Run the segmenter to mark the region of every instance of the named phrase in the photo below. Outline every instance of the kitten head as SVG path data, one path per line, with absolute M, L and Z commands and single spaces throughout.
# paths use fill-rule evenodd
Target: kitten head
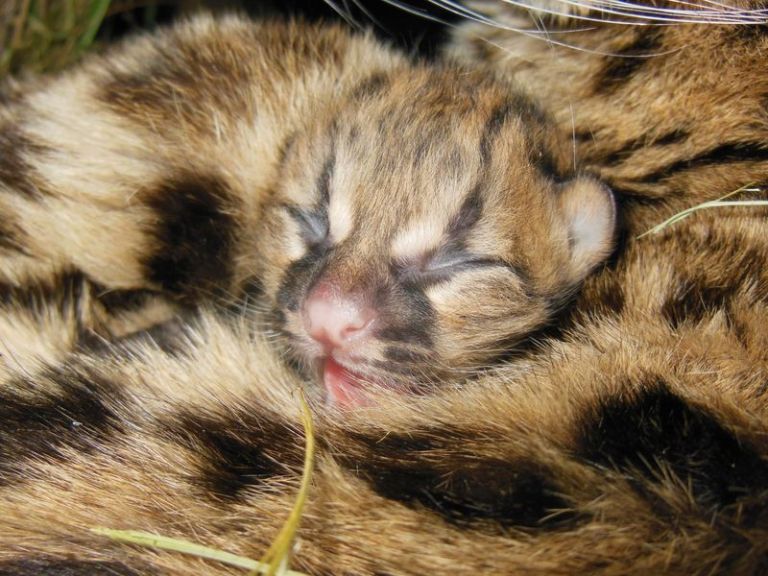
M 542 114 L 528 101 L 513 94 L 508 86 L 462 71 L 417 69 L 375 77 L 321 114 L 291 140 L 285 151 L 277 199 L 265 217 L 264 284 L 280 329 L 289 336 L 291 350 L 308 365 L 318 368 L 330 399 L 341 404 L 360 404 L 369 385 L 412 389 L 446 377 L 469 376 L 548 321 L 573 293 L 587 274 L 611 253 L 616 219 L 612 193 L 590 177 L 567 178 L 561 172 L 563 153 Z

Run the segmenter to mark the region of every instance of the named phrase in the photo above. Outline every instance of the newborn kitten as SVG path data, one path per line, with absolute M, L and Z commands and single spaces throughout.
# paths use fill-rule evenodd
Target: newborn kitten
M 202 18 L 151 35 L 132 39 L 104 57 L 94 57 L 60 77 L 19 89 L 0 113 L 0 211 L 4 241 L 0 245 L 0 280 L 18 287 L 75 272 L 107 290 L 153 290 L 185 305 L 244 298 L 249 286 L 258 285 L 260 304 L 296 361 L 318 376 L 329 401 L 342 405 L 363 405 L 369 385 L 404 390 L 477 371 L 542 324 L 569 299 L 586 275 L 611 253 L 616 214 L 611 193 L 592 178 L 570 175 L 567 143 L 559 143 L 542 114 L 509 84 L 465 69 L 414 62 L 366 35 L 355 35 L 340 27 Z

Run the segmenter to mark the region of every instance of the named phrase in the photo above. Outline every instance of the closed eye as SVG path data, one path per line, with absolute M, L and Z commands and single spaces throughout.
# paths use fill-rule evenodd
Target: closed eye
M 442 252 L 438 252 L 417 262 L 412 261 L 396 263 L 394 267 L 398 278 L 407 283 L 429 284 L 430 285 L 450 280 L 453 276 L 466 271 L 485 268 L 500 267 L 507 268 L 516 274 L 516 269 L 506 262 L 497 258 L 478 255 L 465 252 Z
M 424 268 L 424 272 L 432 272 L 445 271 L 451 273 L 455 273 L 470 269 L 493 266 L 506 265 L 503 261 L 494 258 L 486 257 L 470 254 L 438 254 L 428 260 Z
M 295 206 L 286 206 L 287 211 L 298 225 L 302 239 L 308 246 L 315 246 L 324 243 L 328 238 L 329 225 L 327 213 L 316 209 L 311 210 Z

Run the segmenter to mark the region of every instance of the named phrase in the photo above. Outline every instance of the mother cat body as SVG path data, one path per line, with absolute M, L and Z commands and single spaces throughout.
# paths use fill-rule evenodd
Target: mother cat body
M 696 216 L 659 236 L 625 244 L 614 263 L 590 281 L 561 332 L 546 337 L 526 356 L 482 375 L 469 387 L 444 386 L 418 398 L 384 394 L 377 405 L 346 412 L 318 411 L 318 468 L 300 533 L 295 568 L 317 574 L 531 573 L 536 574 L 602 573 L 759 574 L 766 570 L 768 476 L 765 401 L 766 226 L 761 212 L 732 212 Z M 57 336 L 64 325 L 75 335 L 92 326 L 117 334 L 147 319 L 147 307 L 134 319 L 135 296 L 94 294 L 77 278 L 67 278 L 68 290 L 7 290 L 4 335 L 48 328 L 29 340 L 50 359 L 41 365 L 16 344 L 18 370 L 10 364 L 2 391 L 0 438 L 0 573 L 232 573 L 227 568 L 174 554 L 127 548 L 107 542 L 87 531 L 95 524 L 178 536 L 257 558 L 267 546 L 293 502 L 304 445 L 290 393 L 298 383 L 246 320 L 203 311 L 170 342 L 148 336 L 65 357 Z M 716 102 L 701 83 L 704 74 L 679 76 L 670 61 L 677 53 L 660 51 L 668 64 L 621 65 L 599 51 L 608 40 L 634 54 L 641 31 L 604 24 L 578 36 L 583 51 L 551 62 L 551 46 L 504 34 L 508 58 L 457 33 L 463 55 L 515 74 L 557 120 L 564 135 L 577 128 L 577 161 L 616 186 L 629 230 L 640 230 L 682 206 L 762 181 L 760 50 L 745 51 L 763 43 L 759 28 L 657 28 L 654 44 L 665 48 L 674 40 L 694 46 L 684 65 L 706 72 L 713 61 L 731 57 L 733 82 L 719 84 Z M 669 99 L 669 83 L 702 103 L 697 107 L 666 107 L 661 115 L 631 98 L 618 78 L 646 86 L 641 98 L 653 102 Z M 722 127 L 731 148 L 713 147 L 706 108 L 718 104 L 744 121 Z M 657 180 L 632 184 L 632 170 L 647 170 L 640 157 L 666 163 Z M 609 70 L 614 87 L 575 99 L 566 95 L 605 78 Z M 655 131 L 685 120 L 688 136 L 655 138 Z M 315 234 L 318 219 L 297 217 L 296 236 Z M 11 270 L 45 271 L 21 255 Z M 559 90 L 552 87 L 567 73 L 576 79 Z M 149 125 L 173 114 L 142 115 Z M 124 103 L 136 102 L 139 92 L 126 90 Z M 196 167 L 208 157 L 189 153 Z

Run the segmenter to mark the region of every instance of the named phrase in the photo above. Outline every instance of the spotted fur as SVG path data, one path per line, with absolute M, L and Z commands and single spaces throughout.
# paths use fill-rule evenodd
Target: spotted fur
M 494 31 L 496 44 L 509 43 L 510 56 L 474 41 L 467 26 L 456 33 L 454 50 L 504 73 L 515 73 L 557 121 L 566 143 L 576 124 L 578 163 L 618 187 L 628 233 L 613 262 L 587 282 L 573 310 L 554 329 L 540 334 L 531 349 L 460 387 L 453 379 L 417 398 L 381 390 L 374 405 L 349 412 L 317 409 L 318 465 L 299 536 L 294 568 L 313 574 L 529 573 L 534 574 L 763 574 L 768 568 L 766 369 L 767 243 L 762 212 L 736 209 L 698 214 L 658 235 L 635 240 L 635 233 L 680 208 L 760 180 L 763 159 L 743 142 L 760 142 L 759 51 L 739 50 L 746 35 L 759 42 L 759 30 L 690 26 L 659 29 L 658 46 L 686 36 L 696 49 L 672 65 L 614 65 L 608 89 L 566 98 L 562 92 L 606 84 L 607 57 L 564 50 L 552 67 L 550 45 Z M 283 363 L 248 318 L 202 307 L 183 314 L 163 308 L 161 314 L 185 319 L 156 329 L 89 343 L 63 361 L 59 333 L 76 334 L 94 323 L 89 311 L 105 305 L 125 315 L 156 294 L 92 291 L 92 278 L 55 276 L 33 261 L 40 273 L 5 298 L 6 321 L 34 327 L 42 359 L 8 366 L 0 392 L 0 574 L 151 574 L 234 573 L 221 565 L 168 553 L 116 545 L 88 531 L 93 525 L 146 530 L 184 538 L 256 558 L 266 549 L 291 507 L 300 474 L 303 440 L 295 391 L 303 380 Z M 605 24 L 579 36 L 581 43 L 637 43 L 638 30 Z M 218 232 L 201 197 L 192 186 L 190 218 Z M 655 116 L 643 102 L 661 102 L 684 94 L 698 105 L 667 107 Z M 729 52 L 733 67 L 716 72 L 735 81 L 699 84 Z M 152 219 L 155 240 L 188 220 Z M 632 178 L 662 169 L 664 177 L 640 185 Z M 726 112 L 720 124 L 706 112 L 717 100 Z M 378 91 L 375 77 L 358 88 L 363 95 Z M 33 260 L 21 250 L 9 271 Z M 721 156 L 712 152 L 723 144 L 719 137 L 734 144 Z M 29 174 L 40 195 L 48 194 L 37 175 Z M 652 92 L 629 95 L 632 81 Z M 234 243 L 215 241 L 215 255 Z M 82 306 L 86 294 L 100 304 Z M 218 193 L 213 204 L 231 199 Z
M 210 301 L 242 307 L 247 299 L 266 312 L 260 320 L 279 336 L 298 363 L 310 372 L 326 352 L 310 331 L 308 296 L 327 286 L 328 297 L 359 301 L 375 314 L 373 335 L 340 360 L 366 380 L 409 388 L 436 384 L 441 377 L 472 374 L 544 324 L 569 300 L 585 276 L 612 251 L 615 216 L 611 193 L 593 179 L 574 175 L 545 115 L 510 85 L 463 68 L 415 63 L 367 35 L 353 35 L 340 27 L 248 22 L 234 17 L 217 21 L 204 17 L 156 35 L 133 39 L 103 58 L 93 58 L 3 110 L 3 163 L 0 167 L 0 212 L 3 216 L 1 279 L 14 292 L 56 276 L 80 279 L 85 292 L 78 302 L 82 331 L 109 339 L 170 318 L 179 309 Z M 155 310 L 132 328 L 114 291 L 150 297 Z

